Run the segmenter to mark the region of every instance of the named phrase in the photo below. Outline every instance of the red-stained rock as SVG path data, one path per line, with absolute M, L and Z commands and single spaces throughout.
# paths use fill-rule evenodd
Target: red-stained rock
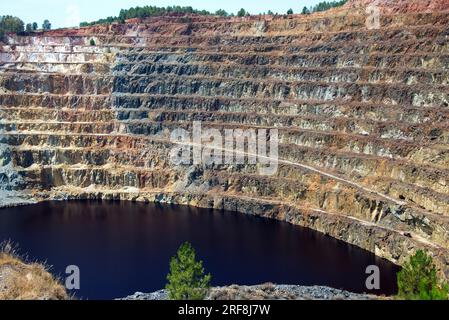
M 8 205 L 8 199 L 56 199 L 100 198 L 177 203 L 234 210 L 286 221 L 318 230 L 371 251 L 396 263 L 403 263 L 410 253 L 419 248 L 427 248 L 437 259 L 440 271 L 448 276 L 449 233 L 449 49 L 447 38 L 449 1 L 378 1 L 381 12 L 379 29 L 368 29 L 366 7 L 374 1 L 348 1 L 345 6 L 310 15 L 233 17 L 229 18 L 192 15 L 174 15 L 130 20 L 123 24 L 99 25 L 82 28 L 53 30 L 27 37 L 10 36 L 0 50 L 0 189 L 8 192 L 9 197 L 0 198 L 0 206 Z M 198 166 L 174 166 L 168 157 L 173 148 L 169 133 L 178 128 L 192 130 L 192 121 L 202 121 L 204 128 L 219 129 L 278 128 L 281 142 L 279 149 L 281 162 L 275 176 L 262 176 L 254 165 L 226 165 L 202 168 Z

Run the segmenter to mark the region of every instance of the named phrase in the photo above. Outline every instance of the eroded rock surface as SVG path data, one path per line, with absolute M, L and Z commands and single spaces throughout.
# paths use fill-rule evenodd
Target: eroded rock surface
M 0 49 L 0 178 L 1 206 L 28 201 L 98 198 L 176 203 L 230 210 L 273 218 L 312 228 L 366 249 L 400 265 L 417 248 L 427 249 L 434 255 L 441 273 L 449 277 L 449 32 L 449 1 L 381 0 L 376 3 L 381 9 L 381 29 L 367 30 L 365 8 L 374 1 L 354 1 L 341 8 L 307 16 L 295 15 L 286 17 L 258 16 L 235 18 L 192 16 L 164 16 L 118 24 L 52 31 L 25 37 L 10 36 Z M 278 128 L 280 137 L 280 168 L 275 176 L 261 176 L 255 165 L 173 166 L 169 158 L 173 145 L 168 137 L 175 128 L 191 129 L 193 120 L 201 120 L 204 128 Z
M 387 298 L 372 295 L 351 293 L 343 290 L 320 286 L 306 286 L 286 285 L 265 284 L 253 286 L 243 286 L 233 285 L 226 287 L 219 287 L 211 288 L 206 296 L 206 300 L 378 300 Z M 136 292 L 135 294 L 119 300 L 168 300 L 168 295 L 166 290 L 162 290 L 151 293 L 146 293 Z

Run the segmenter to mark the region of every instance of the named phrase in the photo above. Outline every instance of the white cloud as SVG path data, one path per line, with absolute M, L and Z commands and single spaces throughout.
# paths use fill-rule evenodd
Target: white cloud
M 68 6 L 67 5 L 66 12 L 65 26 L 70 27 L 78 26 L 81 21 L 80 14 L 80 10 L 79 6 L 72 4 Z

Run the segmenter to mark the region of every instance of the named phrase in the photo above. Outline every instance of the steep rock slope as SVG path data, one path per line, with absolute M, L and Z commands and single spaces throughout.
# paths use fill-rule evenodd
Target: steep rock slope
M 449 277 L 449 44 L 449 1 L 350 1 L 344 7 L 308 16 L 296 15 L 285 17 L 256 16 L 241 18 L 189 16 L 168 16 L 77 29 L 57 30 L 26 37 L 10 36 L 0 50 L 0 177 L 3 206 L 15 201 L 92 198 L 156 201 L 219 208 L 266 216 L 309 227 L 369 250 L 400 265 L 415 248 L 425 248 L 434 254 L 442 273 Z M 173 166 L 168 156 L 173 147 L 169 133 L 180 126 L 190 130 L 195 119 L 207 128 L 279 128 L 279 172 L 274 176 L 261 176 L 255 165 Z M 372 4 L 381 7 L 381 29 L 367 30 L 366 6 Z

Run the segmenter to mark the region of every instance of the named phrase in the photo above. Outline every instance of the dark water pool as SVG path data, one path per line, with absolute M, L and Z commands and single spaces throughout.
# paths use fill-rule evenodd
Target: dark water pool
M 365 292 L 366 266 L 375 264 L 381 268 L 381 290 L 375 293 L 391 294 L 396 292 L 396 274 L 398 267 L 363 250 L 314 231 L 284 223 L 236 213 L 186 207 L 124 202 L 77 201 L 73 202 L 47 202 L 31 206 L 5 209 L 0 209 L 0 241 L 9 239 L 20 246 L 20 250 L 33 260 L 46 261 L 53 266 L 52 272 L 64 278 L 67 265 L 79 265 L 81 276 L 81 290 L 74 292 L 77 297 L 87 299 L 107 299 L 127 296 L 137 291 L 149 292 L 161 289 L 165 286 L 169 260 L 182 242 L 189 241 L 195 247 L 199 258 L 204 260 L 205 269 L 213 275 L 213 285 L 242 284 L 250 285 L 271 282 L 282 284 L 325 285 L 357 292 Z

